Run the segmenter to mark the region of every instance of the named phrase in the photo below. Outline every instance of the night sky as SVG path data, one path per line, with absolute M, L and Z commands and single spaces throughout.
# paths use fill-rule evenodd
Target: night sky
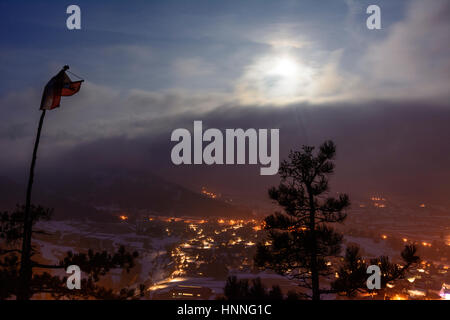
M 222 193 L 246 195 L 252 199 L 266 197 L 266 188 L 278 182 L 277 176 L 263 177 L 259 175 L 259 166 L 174 166 L 170 160 L 170 133 L 178 127 L 192 130 L 193 120 L 202 120 L 205 127 L 220 128 L 280 128 L 280 157 L 304 144 L 317 145 L 329 138 L 337 143 L 337 169 L 331 184 L 339 191 L 353 193 L 376 193 L 408 197 L 419 203 L 426 201 L 449 204 L 450 180 L 450 45 L 450 1 L 425 1 L 110 1 L 77 1 L 82 13 L 82 30 L 70 31 L 66 28 L 66 7 L 70 4 L 63 1 L 0 1 L 0 175 L 22 183 L 26 177 L 39 116 L 39 105 L 43 88 L 49 79 L 65 64 L 86 80 L 79 94 L 62 100 L 61 108 L 47 113 L 39 152 L 38 179 L 68 171 L 93 171 L 106 167 L 149 171 L 197 191 L 203 184 Z M 376 3 L 382 8 L 382 30 L 366 29 L 366 7 Z

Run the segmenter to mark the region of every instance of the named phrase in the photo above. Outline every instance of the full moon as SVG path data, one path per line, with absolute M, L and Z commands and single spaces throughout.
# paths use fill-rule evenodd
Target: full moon
M 239 88 L 241 94 L 247 101 L 252 102 L 282 104 L 288 103 L 307 97 L 313 78 L 313 69 L 302 63 L 299 59 L 294 56 L 286 54 L 271 54 L 259 58 L 252 64 L 247 67 L 246 71 L 241 79 Z
M 282 77 L 292 77 L 296 75 L 299 71 L 298 69 L 298 65 L 295 60 L 292 59 L 288 57 L 280 57 L 274 59 L 274 63 L 272 67 L 268 67 L 268 73 L 271 74 L 278 75 Z

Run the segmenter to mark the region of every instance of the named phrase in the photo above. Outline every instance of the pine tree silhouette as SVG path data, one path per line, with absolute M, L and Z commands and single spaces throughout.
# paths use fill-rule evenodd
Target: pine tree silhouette
M 283 208 L 285 212 L 277 212 L 265 218 L 265 228 L 268 232 L 270 246 L 259 242 L 255 259 L 257 266 L 274 270 L 278 273 L 300 281 L 302 286 L 311 290 L 312 294 L 304 293 L 305 296 L 319 301 L 321 293 L 329 291 L 321 289 L 319 285 L 320 277 L 329 276 L 332 272 L 327 264 L 327 257 L 336 256 L 341 252 L 342 235 L 334 231 L 330 224 L 343 222 L 346 217 L 345 211 L 350 205 L 348 195 L 342 194 L 336 198 L 327 196 L 328 188 L 328 178 L 334 171 L 334 165 L 333 161 L 336 151 L 333 141 L 325 141 L 316 153 L 314 147 L 304 145 L 300 151 L 291 151 L 288 161 L 282 161 L 279 172 L 281 179 L 280 186 L 269 189 L 269 196 Z
M 263 284 L 260 278 L 255 278 L 250 282 L 246 279 L 238 280 L 236 276 L 229 276 L 227 280 L 224 290 L 225 299 L 230 300 L 283 300 L 283 295 L 281 290 L 279 286 L 275 285 L 270 289 L 266 288 Z M 290 296 L 290 299 L 297 299 L 293 296 Z
M 338 277 L 331 285 L 334 291 L 341 295 L 345 295 L 349 297 L 353 297 L 358 293 L 371 293 L 366 284 L 368 275 L 366 271 L 369 265 L 376 265 L 380 267 L 381 275 L 381 290 L 385 289 L 388 283 L 404 278 L 409 268 L 419 262 L 420 258 L 416 255 L 417 249 L 415 245 L 406 245 L 401 254 L 404 265 L 390 262 L 389 257 L 383 256 L 367 261 L 361 256 L 359 247 L 355 246 L 349 246 L 346 251 L 344 262 L 337 272 Z
M 283 208 L 285 212 L 277 212 L 265 218 L 265 228 L 268 232 L 268 242 L 258 244 L 255 263 L 260 268 L 273 270 L 292 279 L 298 280 L 301 286 L 310 290 L 313 294 L 293 292 L 288 293 L 288 299 L 309 298 L 316 300 L 320 299 L 321 294 L 332 293 L 353 297 L 359 292 L 366 292 L 370 291 L 367 287 L 367 269 L 369 265 L 361 256 L 359 247 L 353 246 L 347 247 L 343 263 L 338 269 L 333 269 L 327 262 L 327 258 L 340 256 L 343 237 L 330 226 L 334 223 L 342 223 L 347 216 L 345 211 L 350 205 L 349 198 L 345 193 L 336 198 L 327 196 L 328 188 L 328 178 L 334 171 L 334 165 L 333 161 L 336 150 L 333 141 L 327 141 L 320 146 L 319 150 L 315 155 L 313 146 L 304 146 L 301 151 L 291 151 L 288 161 L 283 161 L 279 171 L 281 178 L 280 186 L 269 189 L 269 196 Z M 389 261 L 389 257 L 383 256 L 370 260 L 370 265 L 379 265 L 381 272 L 381 288 L 385 288 L 388 283 L 403 278 L 410 267 L 420 260 L 416 255 L 417 249 L 414 245 L 406 245 L 401 255 L 405 265 L 396 264 Z M 320 278 L 332 278 L 331 288 L 320 288 Z M 339 277 L 334 280 L 335 272 Z
M 65 269 L 70 265 L 78 265 L 86 276 L 81 281 L 81 290 L 69 290 L 66 285 L 67 277 L 54 276 L 47 272 L 32 272 L 31 283 L 25 298 L 30 299 L 35 293 L 49 293 L 53 298 L 86 299 L 92 298 L 101 299 L 128 299 L 136 296 L 134 289 L 122 289 L 118 292 L 98 285 L 101 277 L 105 275 L 113 268 L 123 268 L 128 272 L 134 266 L 135 260 L 138 256 L 138 252 L 128 253 L 123 246 L 116 253 L 110 254 L 105 251 L 101 252 L 95 252 L 89 249 L 87 253 L 76 253 L 68 252 L 64 258 L 57 265 L 45 265 L 32 260 L 32 269 Z M 0 300 L 16 297 L 23 292 L 18 293 L 20 280 L 19 274 L 21 249 L 19 249 L 23 231 L 24 207 L 17 206 L 16 211 L 0 213 L 0 269 Z M 31 220 L 33 225 L 40 220 L 50 220 L 53 210 L 38 206 L 31 206 Z M 38 253 L 37 246 L 33 246 L 29 258 L 33 259 Z M 32 230 L 33 234 L 48 234 L 47 232 L 40 230 Z

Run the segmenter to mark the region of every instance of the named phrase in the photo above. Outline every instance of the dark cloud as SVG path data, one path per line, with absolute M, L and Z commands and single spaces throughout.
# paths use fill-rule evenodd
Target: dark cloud
M 266 198 L 266 188 L 279 182 L 277 176 L 259 176 L 259 166 L 238 165 L 228 166 L 185 165 L 176 166 L 171 163 L 170 152 L 174 144 L 170 140 L 170 132 L 177 128 L 186 128 L 192 131 L 193 120 L 203 120 L 204 129 L 211 127 L 222 129 L 231 128 L 280 128 L 280 157 L 285 159 L 290 149 L 298 149 L 304 144 L 317 145 L 328 139 L 335 140 L 338 149 L 336 173 L 332 181 L 333 190 L 349 193 L 359 197 L 374 193 L 390 196 L 409 197 L 410 201 L 431 201 L 448 204 L 450 150 L 448 146 L 450 110 L 444 106 L 422 102 L 410 103 L 393 103 L 379 101 L 360 105 L 294 105 L 286 108 L 268 107 L 245 107 L 225 106 L 206 113 L 200 118 L 195 114 L 189 113 L 166 119 L 165 129 L 156 134 L 151 131 L 151 120 L 147 133 L 134 137 L 119 136 L 104 138 L 78 145 L 58 156 L 46 157 L 44 148 L 40 152 L 45 160 L 39 162 L 39 179 L 55 179 L 62 173 L 80 174 L 108 169 L 117 171 L 150 172 L 195 190 L 205 185 L 236 198 L 247 199 L 249 203 L 257 203 Z

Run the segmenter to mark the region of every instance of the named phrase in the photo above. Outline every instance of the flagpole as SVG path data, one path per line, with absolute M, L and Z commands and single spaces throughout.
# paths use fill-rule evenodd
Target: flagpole
M 36 137 L 33 152 L 29 175 L 26 197 L 26 201 L 23 220 L 23 228 L 20 273 L 19 274 L 19 285 L 17 295 L 17 300 L 28 300 L 32 295 L 30 286 L 32 278 L 32 263 L 31 259 L 32 251 L 32 236 L 33 218 L 31 210 L 31 199 L 33 180 L 38 148 L 44 119 L 47 109 L 51 110 L 59 106 L 61 96 L 67 96 L 72 95 L 79 91 L 82 81 L 76 86 L 72 88 L 73 83 L 65 72 L 70 68 L 66 64 L 59 73 L 49 81 L 45 87 L 41 103 L 41 107 L 42 113 L 40 118 Z M 63 89 L 66 84 L 73 92 L 67 92 L 63 93 Z M 47 105 L 46 101 L 49 97 L 51 94 L 51 104 Z
M 31 196 L 34 177 L 34 171 L 41 132 L 46 111 L 44 108 L 41 115 L 37 132 L 32 158 L 29 174 L 24 215 L 24 221 L 21 258 L 20 279 L 20 284 L 19 293 L 16 299 L 27 300 L 30 298 L 30 283 L 32 274 L 31 257 L 31 248 L 32 226 L 33 223 L 30 210 L 31 208 Z

